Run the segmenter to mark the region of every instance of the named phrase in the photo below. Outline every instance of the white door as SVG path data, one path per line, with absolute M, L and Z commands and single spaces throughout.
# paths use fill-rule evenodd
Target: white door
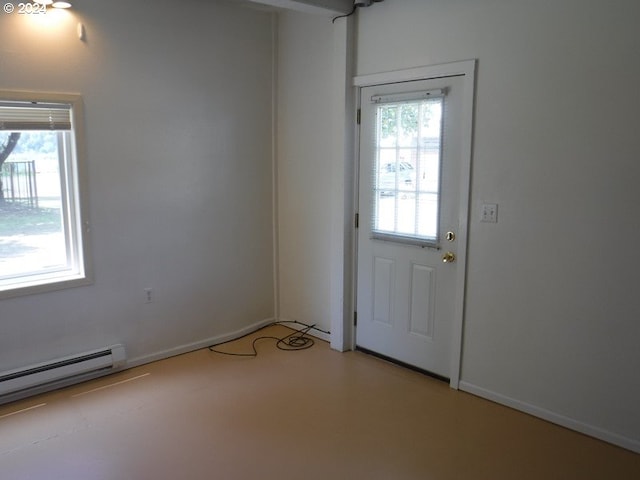
M 461 180 L 463 150 L 462 127 L 464 78 L 459 76 L 365 87 L 360 90 L 361 121 L 360 134 L 358 252 L 356 345 L 365 349 L 447 378 L 451 376 L 453 321 L 458 288 L 462 288 L 458 278 L 464 267 L 457 260 L 465 246 L 458 235 L 461 221 L 466 222 L 466 206 L 461 209 L 462 188 L 468 188 Z

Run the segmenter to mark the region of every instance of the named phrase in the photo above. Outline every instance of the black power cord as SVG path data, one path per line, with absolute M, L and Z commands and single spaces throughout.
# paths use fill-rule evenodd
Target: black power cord
M 313 325 L 309 325 L 296 321 L 277 321 L 266 325 L 254 331 L 237 338 L 207 347 L 212 352 L 231 356 L 252 357 L 258 356 L 256 345 L 258 341 L 266 339 L 275 340 L 277 348 L 284 351 L 296 351 L 311 348 L 315 343 L 313 339 L 307 336 L 310 330 L 316 330 L 323 333 L 329 334 L 330 332 L 322 330 Z M 284 325 L 288 323 L 303 325 L 305 328 L 301 329 L 283 337 L 265 336 L 256 337 L 252 342 L 251 347 L 252 351 L 248 353 L 238 353 L 219 351 L 216 347 L 234 342 L 271 326 L 278 325 Z
M 356 11 L 359 5 L 358 4 L 354 4 L 354 6 L 350 13 L 343 15 L 337 16 L 332 19 L 332 23 L 335 23 L 336 20 L 341 18 L 345 18 L 350 16 L 354 14 Z
M 382 0 L 361 0 L 359 1 L 354 1 L 354 5 L 353 8 L 350 13 L 343 15 L 334 17 L 332 20 L 332 23 L 335 23 L 336 20 L 342 18 L 348 17 L 354 14 L 359 7 L 368 7 L 372 5 L 374 3 L 378 3 L 384 1 Z

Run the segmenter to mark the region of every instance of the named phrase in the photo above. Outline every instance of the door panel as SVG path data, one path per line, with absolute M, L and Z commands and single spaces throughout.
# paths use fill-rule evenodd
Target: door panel
M 434 309 L 435 281 L 435 269 L 427 266 L 414 264 L 412 273 L 411 294 L 410 333 L 424 336 L 429 339 L 433 338 Z
M 392 322 L 392 306 L 394 279 L 394 261 L 390 259 L 377 257 L 374 258 L 373 287 L 374 294 L 373 299 L 373 319 L 377 322 L 391 326 Z
M 454 261 L 443 262 L 443 255 L 448 252 L 455 256 L 460 246 L 457 239 L 446 240 L 446 232 L 456 232 L 459 226 L 461 153 L 462 77 L 442 78 L 365 87 L 361 89 L 361 114 L 359 189 L 359 206 L 357 300 L 358 323 L 356 331 L 356 345 L 445 377 L 450 377 L 453 320 L 459 265 Z

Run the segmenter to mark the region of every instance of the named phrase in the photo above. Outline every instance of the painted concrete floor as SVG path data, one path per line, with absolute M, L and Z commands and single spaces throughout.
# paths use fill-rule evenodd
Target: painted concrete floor
M 118 373 L 98 380 L 0 407 L 0 476 L 1 480 L 28 479 L 131 479 L 379 479 L 464 480 L 640 479 L 639 455 L 459 391 L 452 391 L 447 384 L 357 352 L 336 353 L 320 340 L 312 349 L 288 353 L 276 349 L 273 340 L 258 341 L 258 358 L 230 357 L 202 350 Z M 251 336 L 225 347 L 229 351 L 248 351 L 251 340 Z M 259 334 L 286 336 L 287 329 L 276 326 Z

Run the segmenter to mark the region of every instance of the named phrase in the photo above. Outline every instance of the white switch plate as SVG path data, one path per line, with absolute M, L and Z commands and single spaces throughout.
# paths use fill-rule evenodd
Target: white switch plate
M 153 302 L 153 289 L 149 287 L 145 288 L 144 289 L 144 294 L 145 296 L 144 303 L 148 304 Z
M 481 222 L 493 223 L 497 223 L 498 219 L 498 204 L 483 204 L 482 209 Z

